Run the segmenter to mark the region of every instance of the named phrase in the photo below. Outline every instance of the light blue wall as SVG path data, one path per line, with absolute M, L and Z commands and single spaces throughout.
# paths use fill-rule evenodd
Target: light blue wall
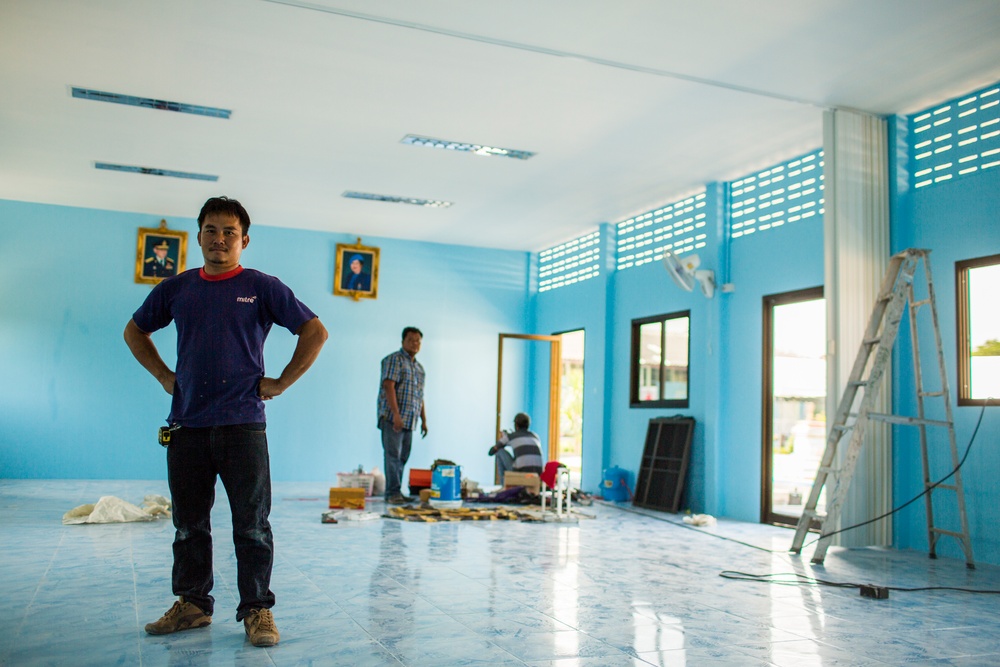
M 650 417 L 690 415 L 696 419 L 684 507 L 752 521 L 760 520 L 761 460 L 761 430 L 762 299 L 765 295 L 823 284 L 823 231 L 820 217 L 729 241 L 724 235 L 724 184 L 706 185 L 707 246 L 698 250 L 704 268 L 715 269 L 718 285 L 727 280 L 735 285 L 734 293 L 717 292 L 713 300 L 706 300 L 699 291 L 686 292 L 675 286 L 660 262 L 615 271 L 613 226 L 604 225 L 605 254 L 601 277 L 536 295 L 535 308 L 539 334 L 581 328 L 587 330 L 585 379 L 587 400 L 584 407 L 584 489 L 598 491 L 603 469 L 615 465 L 630 471 L 629 483 L 634 487 Z M 631 320 L 684 310 L 691 310 L 690 401 L 686 409 L 647 409 L 629 407 Z
M 592 491 L 597 491 L 605 466 L 605 441 L 606 387 L 607 307 L 610 275 L 606 265 L 613 244 L 607 224 L 602 229 L 602 257 L 605 264 L 599 276 L 572 285 L 536 294 L 534 298 L 536 320 L 535 333 L 547 335 L 581 329 L 585 331 L 584 374 L 582 488 Z M 541 416 L 545 405 L 536 399 L 536 412 Z M 536 396 L 543 396 L 544 392 L 536 387 Z
M 332 480 L 337 471 L 382 463 L 373 414 L 380 358 L 398 347 L 400 328 L 411 323 L 423 328 L 430 438 L 416 444 L 412 465 L 425 466 L 438 456 L 461 462 L 467 476 L 489 483 L 494 463 L 484 452 L 494 437 L 497 333 L 550 333 L 584 328 L 586 337 L 583 489 L 597 492 L 603 469 L 614 464 L 637 473 L 649 417 L 683 414 L 697 419 L 685 507 L 747 521 L 759 521 L 761 470 L 762 297 L 769 295 L 823 284 L 822 221 L 800 222 L 728 242 L 723 233 L 724 186 L 707 185 L 709 246 L 699 250 L 704 265 L 736 288 L 709 301 L 674 286 L 659 262 L 615 272 L 612 226 L 603 224 L 604 264 L 601 277 L 541 294 L 535 291 L 528 254 L 372 238 L 363 241 L 381 247 L 380 299 L 356 302 L 331 295 L 335 244 L 353 237 L 255 226 L 244 263 L 281 277 L 324 320 L 332 335 L 317 364 L 289 393 L 268 405 L 274 477 L 278 480 Z M 136 228 L 158 223 L 154 216 L 0 201 L 0 397 L 4 410 L 0 431 L 0 477 L 163 478 L 163 452 L 154 442 L 154 431 L 168 411 L 168 398 L 131 357 L 121 339 L 121 328 L 150 289 L 133 283 Z M 906 186 L 905 122 L 896 118 L 891 124 L 891 210 L 893 251 L 912 246 L 930 248 L 949 380 L 954 391 L 956 376 L 954 262 L 1000 252 L 1000 168 L 910 193 Z M 632 319 L 689 309 L 692 320 L 690 408 L 677 410 L 634 409 L 628 406 L 630 327 Z M 1000 432 L 995 408 L 989 408 L 963 474 L 976 560 L 1000 563 L 1000 541 L 994 528 L 1000 518 L 1000 454 L 992 445 Z M 894 487 L 896 505 L 919 493 L 921 474 L 915 433 L 895 428 Z M 546 429 L 529 353 L 513 351 L 505 403 L 527 405 L 539 431 Z M 893 386 L 897 412 L 913 413 L 913 376 L 905 327 L 895 354 Z M 926 549 L 924 509 L 921 501 L 894 518 L 896 547 Z M 277 373 L 292 352 L 294 338 L 278 328 L 265 348 L 268 368 Z M 980 409 L 955 407 L 956 431 L 963 452 Z M 200 264 L 193 219 L 176 219 L 170 227 L 192 231 L 190 266 Z M 174 334 L 165 330 L 154 337 L 169 364 L 173 358 Z M 944 503 L 938 513 L 942 525 L 954 519 L 953 504 Z M 938 553 L 960 557 L 953 541 L 945 539 Z
M 707 419 L 710 410 L 714 410 L 714 394 L 718 391 L 719 381 L 715 370 L 719 350 L 716 344 L 720 323 L 721 298 L 706 299 L 697 287 L 691 292 L 686 292 L 675 285 L 660 261 L 615 272 L 612 284 L 612 298 L 610 306 L 611 364 L 608 409 L 610 413 L 608 465 L 616 465 L 631 472 L 630 483 L 634 484 L 643 452 L 649 420 L 655 417 L 684 415 L 694 417 L 696 424 L 692 439 L 690 461 L 683 506 L 702 513 L 709 504 L 708 491 L 713 485 L 711 478 L 715 468 L 716 444 L 714 436 L 715 423 Z M 689 407 L 680 409 L 630 408 L 629 396 L 632 320 L 690 309 Z M 718 185 L 709 185 L 706 191 L 706 246 L 697 250 L 702 262 L 702 268 L 715 270 L 720 276 L 723 257 L 719 200 L 722 190 Z
M 425 333 L 420 359 L 427 369 L 428 439 L 415 443 L 411 465 L 425 467 L 438 457 L 460 461 L 467 477 L 491 481 L 493 462 L 486 452 L 492 441 L 496 397 L 497 333 L 524 330 L 528 327 L 528 253 L 367 238 L 362 242 L 382 249 L 378 299 L 357 301 L 331 295 L 336 243 L 354 243 L 352 236 L 254 226 L 243 264 L 278 276 L 321 317 L 331 336 L 315 366 L 289 392 L 267 405 L 274 480 L 335 481 L 335 472 L 381 464 L 381 448 L 374 420 L 380 358 L 399 347 L 401 328 L 412 323 Z M 0 438 L 0 477 L 162 479 L 165 475 L 162 449 L 155 442 L 155 429 L 165 421 L 170 399 L 132 358 L 122 339 L 123 327 L 151 288 L 133 283 L 136 228 L 156 226 L 160 218 L 145 215 L 0 201 L 0 375 L 0 404 L 5 406 Z M 268 372 L 278 374 L 294 349 L 295 337 L 275 327 L 264 350 Z M 201 265 L 194 219 L 170 219 L 170 228 L 190 231 L 188 267 Z M 175 359 L 173 331 L 156 332 L 154 340 L 169 365 Z
M 1000 168 L 976 173 L 911 192 L 906 183 L 905 123 L 899 118 L 893 125 L 896 150 L 892 157 L 895 170 L 892 247 L 894 252 L 910 247 L 931 249 L 931 266 L 955 424 L 956 437 L 960 456 L 965 452 L 983 408 L 957 406 L 957 370 L 955 262 L 1000 253 Z M 996 447 L 1000 429 L 1000 408 L 987 406 L 979 432 L 961 472 L 975 560 L 1000 564 L 1000 481 L 1000 450 Z M 894 430 L 894 505 L 898 506 L 923 491 L 921 461 L 917 428 L 896 426 Z M 901 328 L 894 363 L 894 412 L 916 415 L 915 383 L 908 325 Z M 895 515 L 894 540 L 896 547 L 927 550 L 925 503 L 922 499 Z M 932 454 L 932 477 L 935 481 L 952 470 L 948 444 L 942 429 L 929 429 L 928 435 Z M 956 530 L 959 525 L 954 496 L 950 491 L 934 491 L 936 526 Z M 937 359 L 932 339 L 925 339 L 921 331 L 922 364 L 928 387 L 936 387 Z M 938 555 L 963 558 L 957 541 L 945 536 L 938 541 Z M 926 403 L 943 416 L 943 411 L 930 398 Z
M 824 275 L 823 220 L 818 216 L 733 240 L 731 246 L 731 278 L 736 290 L 724 296 L 722 366 L 720 378 L 719 465 L 720 492 L 716 511 L 721 515 L 748 521 L 760 521 L 762 468 L 763 297 L 823 285 Z

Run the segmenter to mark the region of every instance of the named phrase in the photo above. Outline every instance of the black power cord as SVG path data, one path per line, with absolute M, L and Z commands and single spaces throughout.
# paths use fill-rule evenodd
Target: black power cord
M 727 579 L 750 581 L 780 585 L 799 586 L 803 585 L 842 588 L 857 588 L 863 597 L 874 599 L 888 599 L 889 591 L 910 592 L 945 590 L 978 594 L 1000 594 L 1000 590 L 976 589 L 942 586 L 914 587 L 903 587 L 881 586 L 852 582 L 838 582 L 811 577 L 798 573 L 754 574 L 724 569 L 719 576 Z M 821 536 L 804 546 L 810 546 L 820 539 L 870 524 L 900 511 L 952 477 L 964 464 L 970 452 L 982 422 L 987 404 L 991 404 L 991 398 L 983 406 L 964 454 L 957 466 L 947 475 L 930 486 L 917 496 L 889 512 L 874 518 Z M 768 549 L 729 537 L 703 531 L 694 526 L 650 515 L 627 508 L 614 506 L 618 509 L 662 521 L 720 539 L 769 553 L 780 555 L 787 552 Z M 782 580 L 778 577 L 792 577 L 792 580 Z
M 727 579 L 749 581 L 779 585 L 801 586 L 799 585 L 826 586 L 838 588 L 858 588 L 862 596 L 877 599 L 888 599 L 888 591 L 909 592 L 943 590 L 982 594 L 1000 594 L 1000 590 L 976 589 L 943 586 L 909 587 L 880 586 L 851 582 L 838 582 L 811 577 L 798 573 L 755 574 L 729 570 L 723 570 L 719 576 Z M 793 579 L 780 579 L 784 577 L 790 577 Z
M 916 587 L 903 587 L 881 586 L 851 582 L 835 582 L 795 573 L 765 574 L 760 575 L 728 570 L 719 573 L 722 578 L 751 581 L 781 585 L 820 585 L 841 588 L 857 588 L 862 596 L 873 599 L 887 599 L 890 591 L 908 592 L 944 590 L 981 594 L 1000 594 L 1000 590 L 989 590 L 942 586 Z M 983 419 L 986 405 L 991 403 L 991 398 L 983 405 L 975 427 L 963 456 L 955 468 L 944 477 L 929 486 L 922 492 L 905 503 L 875 518 L 828 533 L 824 533 L 814 540 L 803 546 L 809 546 L 825 538 L 873 523 L 892 515 L 913 503 L 956 474 L 964 464 L 974 443 Z M 779 577 L 792 577 L 792 580 L 783 580 Z
M 993 400 L 988 398 L 982 407 L 974 430 L 962 458 L 956 467 L 944 477 L 927 487 L 923 492 L 901 505 L 883 514 L 868 520 L 827 533 L 823 533 L 814 540 L 804 545 L 803 548 L 813 545 L 822 539 L 877 522 L 900 511 L 927 494 L 935 488 L 955 475 L 964 464 L 970 452 L 984 416 L 986 406 Z

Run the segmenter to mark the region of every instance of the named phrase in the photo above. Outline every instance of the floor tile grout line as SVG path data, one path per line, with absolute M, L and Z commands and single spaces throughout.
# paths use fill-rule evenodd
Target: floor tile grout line
M 279 557 L 283 566 L 289 567 L 300 575 L 314 587 L 343 613 L 363 632 L 367 635 L 370 640 L 374 642 L 388 654 L 402 664 L 392 652 L 373 635 L 349 612 L 334 598 L 330 595 L 302 570 L 303 569 L 289 559 L 284 554 L 279 552 Z
M 130 566 L 132 574 L 133 604 L 135 619 L 136 639 L 136 643 L 139 660 L 139 667 L 143 667 L 143 639 L 142 634 L 144 631 L 140 626 L 138 590 L 138 574 L 136 568 L 136 560 L 134 538 L 135 532 L 130 530 L 128 534 L 129 536 L 129 552 Z
M 47 577 L 52 568 L 53 564 L 66 536 L 67 532 L 64 525 L 60 533 L 60 538 L 39 581 L 34 590 L 31 599 L 25 607 L 24 613 L 11 641 L 11 648 L 9 654 L 13 654 L 17 642 L 21 635 L 28 616 Z

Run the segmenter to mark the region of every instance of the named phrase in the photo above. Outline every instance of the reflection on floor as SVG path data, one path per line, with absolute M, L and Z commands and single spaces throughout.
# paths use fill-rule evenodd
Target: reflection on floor
M 861 598 L 855 589 L 779 586 L 722 579 L 719 571 L 812 573 L 825 579 L 906 587 L 941 586 L 1000 589 L 1000 568 L 984 565 L 970 572 L 960 560 L 929 560 L 924 553 L 871 549 L 830 551 L 824 568 L 811 569 L 807 559 L 787 555 L 791 530 L 725 521 L 701 531 L 677 525 L 678 517 L 666 514 L 644 515 L 609 506 L 586 508 L 597 518 L 573 524 L 504 522 L 410 523 L 386 519 L 354 523 L 320 524 L 328 488 L 320 484 L 275 484 L 272 519 L 278 547 L 272 585 L 279 602 L 273 611 L 283 639 L 271 650 L 251 647 L 235 619 L 235 566 L 222 487 L 214 520 L 216 536 L 216 617 L 211 627 L 168 636 L 150 637 L 141 629 L 170 606 L 170 523 L 62 526 L 61 515 L 70 508 L 110 494 L 138 504 L 146 493 L 166 493 L 165 482 L 130 481 L 0 480 L 0 570 L 3 582 L 0 665 L 491 665 L 615 666 L 620 665 L 902 665 L 1000 665 L 1000 607 L 995 596 L 942 591 L 894 592 L 883 602 Z

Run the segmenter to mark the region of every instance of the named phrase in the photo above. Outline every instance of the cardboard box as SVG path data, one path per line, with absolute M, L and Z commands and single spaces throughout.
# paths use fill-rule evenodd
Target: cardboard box
M 365 489 L 361 488 L 348 488 L 332 487 L 330 490 L 329 507 L 332 509 L 365 509 Z
M 507 471 L 504 476 L 504 488 L 508 488 L 518 486 L 522 486 L 526 488 L 533 494 L 539 494 L 541 487 L 541 481 L 538 473 L 527 473 Z

